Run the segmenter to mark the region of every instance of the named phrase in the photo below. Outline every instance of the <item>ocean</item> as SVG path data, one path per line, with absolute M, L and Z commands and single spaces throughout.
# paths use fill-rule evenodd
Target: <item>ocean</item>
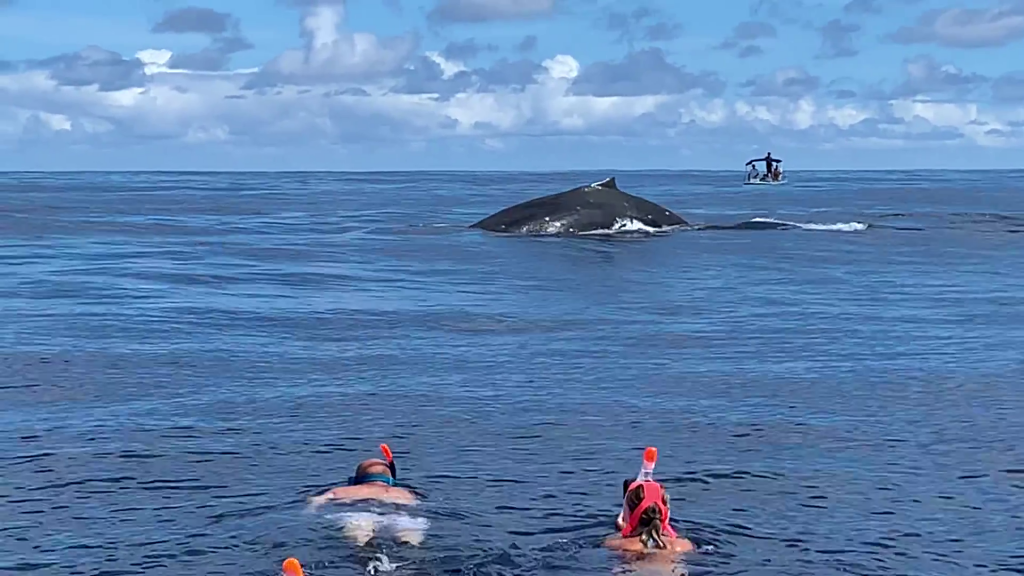
M 547 173 L 6 173 L 0 179 L 0 572 L 40 575 L 275 575 L 289 555 L 300 559 L 311 576 L 378 574 L 549 575 L 618 573 L 624 562 L 601 546 L 621 505 L 622 479 L 636 475 L 645 445 L 660 449 L 656 475 L 669 489 L 674 526 L 701 548 L 682 564 L 690 574 L 871 575 L 1024 574 L 1024 172 L 790 172 L 785 186 L 741 186 L 743 172 L 606 172 Z M 625 190 L 664 205 L 704 228 L 643 239 L 502 237 L 466 226 L 513 203 L 610 177 Z M 393 448 L 400 477 L 425 495 L 417 513 L 431 523 L 419 549 L 376 543 L 360 550 L 344 540 L 331 511 L 308 512 L 305 499 L 345 480 L 384 441 Z M 732 224 L 768 220 L 793 224 L 781 229 L 735 229 Z

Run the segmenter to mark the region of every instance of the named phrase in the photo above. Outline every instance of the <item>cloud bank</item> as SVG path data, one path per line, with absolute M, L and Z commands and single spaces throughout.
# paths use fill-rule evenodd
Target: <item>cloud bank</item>
M 52 145 L 113 147 L 165 141 L 247 147 L 286 147 L 290 144 L 348 146 L 458 138 L 482 147 L 500 147 L 506 139 L 567 137 L 697 143 L 715 139 L 812 138 L 823 147 L 968 144 L 993 147 L 1018 146 L 1024 121 L 1024 74 L 1012 72 L 993 78 L 966 71 L 922 53 L 902 61 L 902 76 L 886 85 L 820 77 L 805 66 L 775 64 L 733 83 L 693 59 L 682 65 L 677 51 L 664 47 L 684 34 L 684 26 L 651 8 L 611 9 L 599 21 L 605 38 L 627 46 L 622 57 L 587 62 L 568 52 L 541 53 L 537 35 L 526 35 L 509 46 L 476 37 L 457 38 L 438 51 L 422 50 L 423 33 L 412 30 L 387 37 L 346 27 L 346 4 L 338 0 L 290 0 L 301 25 L 302 46 L 281 52 L 257 68 L 232 68 L 231 58 L 253 47 L 237 17 L 208 8 L 189 6 L 167 12 L 150 30 L 157 35 L 197 34 L 207 38 L 207 47 L 187 54 L 149 47 L 124 55 L 96 45 L 38 60 L 0 61 L 0 144 L 13 147 L 39 141 Z M 1012 6 L 924 12 L 916 22 L 890 32 L 885 41 L 901 45 L 937 44 L 975 50 L 1024 37 L 1024 11 Z M 438 0 L 427 16 L 438 27 L 543 18 L 567 6 L 555 0 Z M 857 56 L 864 25 L 843 19 L 874 17 L 887 5 L 867 0 L 850 0 L 837 16 L 812 27 L 821 39 L 818 61 L 847 59 Z M 737 23 L 727 38 L 708 48 L 745 60 L 764 59 L 764 48 L 780 41 L 780 26 L 755 18 Z M 793 6 L 761 2 L 760 12 L 789 19 Z

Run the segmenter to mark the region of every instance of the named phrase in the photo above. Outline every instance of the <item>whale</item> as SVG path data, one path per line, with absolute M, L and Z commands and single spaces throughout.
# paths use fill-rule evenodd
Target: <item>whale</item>
M 508 207 L 470 225 L 469 227 L 497 233 L 536 235 L 575 235 L 603 231 L 613 232 L 635 230 L 637 222 L 646 228 L 658 231 L 689 225 L 682 217 L 670 210 L 646 199 L 630 194 L 619 189 L 616 179 L 612 177 L 589 185 L 581 186 L 562 192 L 536 198 Z

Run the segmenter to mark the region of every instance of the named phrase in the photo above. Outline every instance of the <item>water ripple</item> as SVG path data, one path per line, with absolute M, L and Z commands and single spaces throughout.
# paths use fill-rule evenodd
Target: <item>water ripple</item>
M 464 229 L 467 223 L 528 197 L 602 179 L 607 173 L 553 174 L 7 174 L 0 188 L 0 426 L 0 572 L 54 575 L 274 574 L 287 555 L 302 558 L 312 576 L 367 573 L 509 575 L 610 573 L 622 563 L 601 546 L 642 447 L 656 444 L 663 455 L 657 472 L 671 493 L 674 524 L 701 549 L 686 561 L 689 573 L 883 574 L 1023 573 L 1024 468 L 1021 382 L 1024 377 L 1024 269 L 1019 258 L 1024 206 L 1019 173 L 870 173 L 855 180 L 837 173 L 793 173 L 790 186 L 745 191 L 734 174 L 622 173 L 619 185 L 671 207 L 705 228 L 629 242 L 501 238 Z M 406 550 L 379 542 L 359 551 L 345 542 L 328 514 L 306 512 L 305 497 L 342 482 L 383 440 L 392 444 L 402 475 L 425 499 L 418 512 L 432 521 L 424 547 Z M 729 230 L 737 222 L 805 224 L 778 230 Z M 849 234 L 824 228 L 854 221 L 870 225 Z

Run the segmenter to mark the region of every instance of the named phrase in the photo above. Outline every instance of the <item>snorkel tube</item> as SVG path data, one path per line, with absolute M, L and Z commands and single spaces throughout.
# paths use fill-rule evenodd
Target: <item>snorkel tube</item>
M 397 481 L 397 473 L 396 466 L 394 462 L 392 451 L 386 443 L 380 444 L 380 449 L 386 460 L 388 464 L 391 475 L 394 480 Z
M 626 497 L 628 492 L 636 483 L 649 482 L 653 482 L 653 472 L 657 459 L 657 448 L 653 447 L 647 447 L 644 452 L 643 459 L 639 472 L 634 480 L 631 481 L 627 479 L 623 483 L 623 498 L 622 509 L 620 513 L 621 524 L 625 526 L 630 517 L 629 511 L 626 502 Z
M 635 481 L 641 482 L 648 481 L 653 481 L 653 471 L 656 464 L 658 453 L 657 448 L 653 447 L 647 447 L 644 452 L 643 461 L 639 472 Z
M 293 557 L 289 557 L 282 563 L 282 574 L 285 576 L 304 576 L 304 571 L 299 561 Z

